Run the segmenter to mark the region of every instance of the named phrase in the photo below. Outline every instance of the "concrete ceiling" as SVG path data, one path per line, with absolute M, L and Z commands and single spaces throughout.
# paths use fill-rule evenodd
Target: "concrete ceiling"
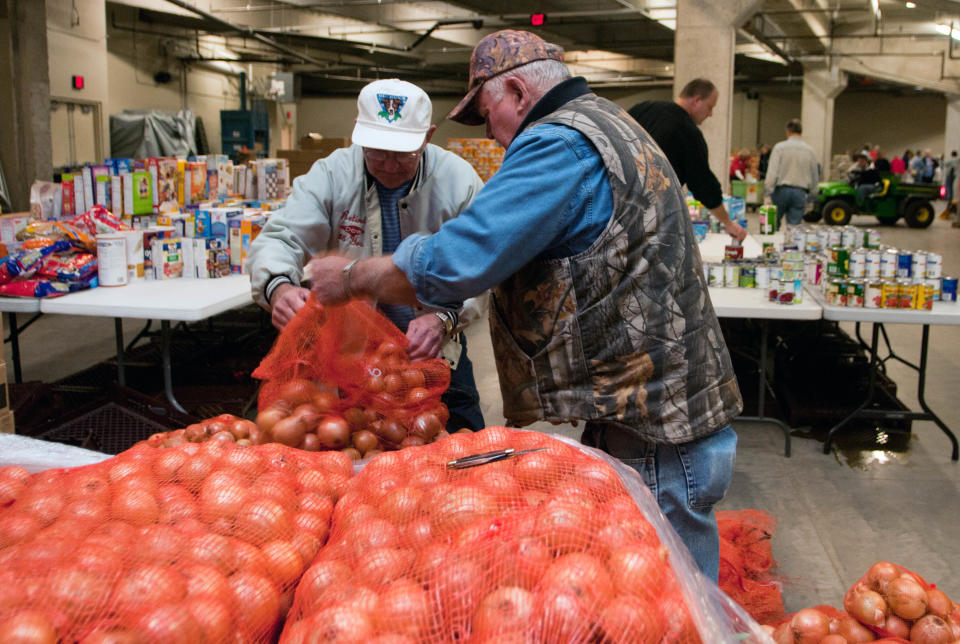
M 298 74 L 302 95 L 355 93 L 359 86 L 375 78 L 398 76 L 417 82 L 432 93 L 458 94 L 466 85 L 470 50 L 482 36 L 501 28 L 529 29 L 566 48 L 568 65 L 596 86 L 670 85 L 672 78 L 676 0 L 463 0 L 441 1 L 371 0 L 193 0 L 189 1 L 113 0 L 107 4 L 138 6 L 137 20 L 224 36 L 227 49 L 240 60 L 271 60 Z M 960 44 L 936 29 L 953 21 L 960 38 L 960 0 L 914 0 L 915 7 L 909 9 L 904 0 L 876 0 L 852 0 L 765 0 L 737 31 L 736 84 L 799 83 L 804 65 L 838 64 L 850 58 L 851 90 L 915 84 L 941 91 L 953 84 L 952 59 L 957 57 L 960 71 Z M 924 79 L 905 79 L 903 72 L 883 73 L 889 58 L 939 57 L 939 77 L 933 65 Z M 530 15 L 545 12 L 546 25 L 530 27 Z M 946 78 L 951 84 L 937 85 Z

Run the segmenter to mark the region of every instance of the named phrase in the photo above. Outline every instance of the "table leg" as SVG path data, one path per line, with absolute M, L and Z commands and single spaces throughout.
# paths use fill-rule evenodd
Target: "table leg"
M 836 425 L 830 429 L 824 443 L 823 454 L 829 454 L 833 437 L 845 425 L 851 420 L 861 414 L 859 413 L 872 403 L 874 393 L 878 355 L 878 345 L 881 323 L 873 323 L 870 351 L 871 356 L 869 370 L 869 380 L 867 396 L 866 400 L 858 407 Z
M 122 322 L 122 318 L 115 318 L 115 329 L 116 355 L 118 374 L 118 383 L 122 386 L 126 386 L 124 359 L 124 344 Z
M 952 444 L 952 461 L 960 460 L 960 448 L 958 448 L 958 441 L 956 437 L 939 417 L 930 409 L 925 400 L 925 375 L 927 364 L 927 356 L 929 341 L 929 325 L 924 324 L 922 331 L 922 338 L 920 362 L 918 380 L 918 391 L 917 395 L 920 406 L 928 415 L 930 420 L 933 420 L 948 437 Z
M 175 409 L 186 414 L 186 411 L 176 399 L 173 392 L 170 347 L 171 334 L 170 323 L 168 320 L 161 320 L 161 333 L 162 363 L 165 392 L 167 399 Z
M 790 457 L 791 451 L 791 445 L 790 428 L 780 419 L 765 416 L 765 401 L 767 381 L 766 376 L 767 350 L 769 330 L 768 325 L 768 320 L 760 319 L 759 323 L 761 328 L 761 341 L 758 371 L 758 416 L 739 416 L 736 421 L 759 422 L 766 422 L 778 425 L 784 433 L 785 443 L 785 457 Z
M 19 330 L 17 324 L 16 312 L 8 312 L 8 321 L 10 328 L 10 333 L 11 351 L 14 373 L 14 382 L 18 384 L 22 383 L 22 378 L 19 343 Z

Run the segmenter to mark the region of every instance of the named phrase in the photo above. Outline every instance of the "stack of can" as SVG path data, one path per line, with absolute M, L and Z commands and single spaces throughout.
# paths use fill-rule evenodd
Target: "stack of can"
M 837 306 L 931 310 L 935 301 L 956 301 L 956 278 L 942 276 L 942 256 L 936 252 L 914 251 L 885 247 L 881 250 L 860 248 L 850 251 L 847 257 L 847 271 L 841 270 L 844 249 L 831 249 L 831 255 L 838 261 L 829 263 L 828 278 L 824 291 L 826 303 Z

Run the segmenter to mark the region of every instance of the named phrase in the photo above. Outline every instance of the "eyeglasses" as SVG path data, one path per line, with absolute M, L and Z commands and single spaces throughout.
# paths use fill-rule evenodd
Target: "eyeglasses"
M 409 153 L 363 148 L 364 155 L 371 161 L 379 162 L 383 162 L 390 158 L 392 158 L 399 163 L 409 163 L 419 159 L 422 151 L 409 152 Z

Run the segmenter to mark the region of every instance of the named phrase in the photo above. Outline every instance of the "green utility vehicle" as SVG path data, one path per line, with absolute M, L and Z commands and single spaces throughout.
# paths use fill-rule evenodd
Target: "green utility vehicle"
M 883 177 L 882 182 L 872 194 L 861 200 L 855 187 L 844 181 L 820 182 L 815 208 L 804 215 L 806 221 L 815 222 L 823 218 L 825 223 L 833 225 L 846 225 L 854 214 L 868 214 L 876 216 L 881 224 L 892 225 L 902 216 L 911 228 L 925 228 L 931 225 L 935 216 L 932 201 L 940 198 L 940 186 L 936 184 L 914 183 L 903 183 L 897 175 Z

